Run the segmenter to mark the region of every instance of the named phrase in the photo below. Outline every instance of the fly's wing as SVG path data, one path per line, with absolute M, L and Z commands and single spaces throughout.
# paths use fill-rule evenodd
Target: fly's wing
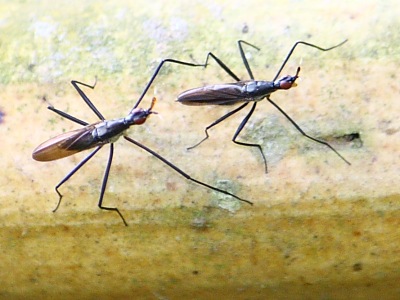
M 100 145 L 94 139 L 92 133 L 95 128 L 95 123 L 84 127 L 80 129 L 74 130 L 57 136 L 39 145 L 33 152 L 32 156 L 34 160 L 41 161 L 50 161 L 66 157 L 82 151 Z
M 248 99 L 246 92 L 243 91 L 243 88 L 246 84 L 246 82 L 242 81 L 240 82 L 227 84 L 213 85 L 206 86 L 201 88 L 197 88 L 186 91 L 182 93 L 178 96 L 177 101 L 185 105 L 189 105 L 193 106 L 200 105 L 233 105 L 239 103 L 248 101 L 252 101 L 254 99 Z

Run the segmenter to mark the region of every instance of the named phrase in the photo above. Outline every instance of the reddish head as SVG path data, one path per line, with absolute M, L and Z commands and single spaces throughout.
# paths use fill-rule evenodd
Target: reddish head
M 297 71 L 295 76 L 288 75 L 283 77 L 280 79 L 274 82 L 274 85 L 280 89 L 288 90 L 289 89 L 298 85 L 295 82 L 298 77 L 298 75 L 300 71 L 300 67 L 298 67 Z

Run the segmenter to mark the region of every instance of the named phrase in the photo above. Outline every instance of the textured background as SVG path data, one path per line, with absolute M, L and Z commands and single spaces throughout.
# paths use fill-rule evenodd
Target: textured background
M 399 135 L 399 7 L 396 1 L 194 1 L 103 1 L 68 1 L 2 2 L 0 10 L 0 134 L 2 141 L 0 168 L 0 240 L 2 251 L 0 262 L 0 297 L 91 298 L 138 297 L 151 299 L 208 298 L 282 298 L 333 299 L 398 298 L 400 274 Z M 275 93 L 272 98 L 309 134 L 329 140 L 353 165 L 348 166 L 329 150 L 304 138 L 267 101 L 261 102 L 242 135 L 243 140 L 263 144 L 270 170 L 266 176 L 258 151 L 232 144 L 232 136 L 246 112 L 240 113 L 211 130 L 209 140 L 190 152 L 185 149 L 203 138 L 203 128 L 228 111 L 222 107 L 186 107 L 174 102 L 183 90 L 207 84 L 233 81 L 213 63 L 207 69 L 166 66 L 140 106 L 147 109 L 154 94 L 159 100 L 155 108 L 159 115 L 152 116 L 145 125 L 131 128 L 130 136 L 150 147 L 199 180 L 222 187 L 254 202 L 252 207 L 235 202 L 189 182 L 151 156 L 122 139 L 116 144 L 115 156 L 104 204 L 119 207 L 130 226 L 125 228 L 116 213 L 99 210 L 96 203 L 108 153 L 104 149 L 61 188 L 64 197 L 59 211 L 52 213 L 58 199 L 53 187 L 87 154 L 83 153 L 54 162 L 42 163 L 31 160 L 32 150 L 46 139 L 79 126 L 48 112 L 44 98 L 54 106 L 89 122 L 98 121 L 69 83 L 72 79 L 92 83 L 98 78 L 96 89 L 84 91 L 107 118 L 121 117 L 129 112 L 160 60 L 166 58 L 203 62 L 208 51 L 213 51 L 242 78 L 247 78 L 235 41 L 243 39 L 261 47 L 260 52 L 245 48 L 256 79 L 271 80 L 295 40 L 305 40 L 326 47 L 339 43 L 346 38 L 350 40 L 340 48 L 324 53 L 305 47 L 298 47 L 282 74 L 293 74 L 299 64 L 302 68 L 298 88 Z M 336 137 L 358 132 L 362 139 L 351 142 Z

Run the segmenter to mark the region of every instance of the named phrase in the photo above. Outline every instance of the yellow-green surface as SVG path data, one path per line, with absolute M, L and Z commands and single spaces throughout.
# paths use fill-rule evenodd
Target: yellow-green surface
M 396 1 L 270 1 L 152 1 L 86 2 L 72 0 L 13 3 L 3 1 L 0 6 L 0 133 L 2 141 L 0 188 L 0 298 L 73 298 L 222 299 L 348 299 L 400 299 L 400 264 L 399 111 L 399 9 Z M 246 111 L 210 130 L 211 138 L 196 149 L 185 151 L 203 137 L 203 128 L 228 111 L 220 107 L 185 107 L 174 102 L 178 93 L 192 87 L 231 81 L 213 62 L 206 70 L 167 65 L 141 104 L 146 109 L 155 94 L 159 100 L 154 109 L 160 114 L 152 116 L 145 125 L 131 128 L 130 136 L 150 147 L 196 178 L 229 190 L 254 202 L 254 207 L 229 201 L 222 196 L 189 182 L 154 158 L 124 140 L 118 141 L 104 204 L 119 208 L 130 225 L 125 228 L 116 213 L 98 210 L 97 199 L 108 152 L 104 149 L 61 188 L 64 197 L 58 212 L 52 213 L 58 199 L 53 187 L 84 157 L 85 153 L 51 163 L 39 163 L 31 159 L 32 150 L 42 141 L 79 126 L 48 112 L 46 100 L 56 107 L 90 122 L 97 120 L 68 82 L 73 79 L 92 83 L 97 76 L 97 88 L 85 92 L 107 118 L 121 117 L 131 109 L 159 61 L 166 58 L 203 62 L 207 52 L 211 50 L 243 78 L 247 78 L 236 45 L 236 40 L 243 39 L 260 47 L 261 51 L 245 49 L 257 79 L 271 80 L 294 40 L 306 40 L 325 47 L 338 43 L 347 37 L 349 41 L 340 48 L 324 53 L 305 47 L 298 48 L 283 73 L 293 74 L 300 63 L 302 69 L 297 88 L 272 96 L 308 134 L 328 139 L 353 165 L 348 166 L 329 150 L 304 138 L 267 101 L 261 102 L 242 135 L 247 141 L 261 143 L 267 155 L 269 173 L 265 175 L 259 152 L 235 145 L 230 140 Z M 359 132 L 362 141 L 350 142 L 335 137 Z

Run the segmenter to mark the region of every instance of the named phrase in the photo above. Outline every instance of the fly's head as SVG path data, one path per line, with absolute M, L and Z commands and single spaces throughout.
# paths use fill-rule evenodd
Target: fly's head
M 156 98 L 154 97 L 153 97 L 151 105 L 148 109 L 136 108 L 134 108 L 126 118 L 125 117 L 126 121 L 129 125 L 139 125 L 144 124 L 150 114 L 158 114 L 152 110 L 156 102 Z
M 275 84 L 276 88 L 281 89 L 287 90 L 293 87 L 296 87 L 297 85 L 295 82 L 299 76 L 298 75 L 300 71 L 300 67 L 298 67 L 297 71 L 295 76 L 288 75 L 283 77 L 280 79 L 274 82 L 274 86 Z

